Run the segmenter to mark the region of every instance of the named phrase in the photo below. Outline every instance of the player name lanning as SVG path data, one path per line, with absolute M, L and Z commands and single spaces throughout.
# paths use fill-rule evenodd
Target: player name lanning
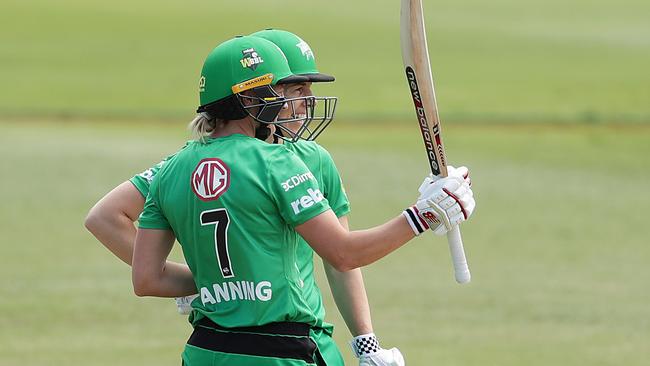
M 214 304 L 224 301 L 246 300 L 251 301 L 269 301 L 272 296 L 272 284 L 268 281 L 262 281 L 258 283 L 250 281 L 233 281 L 231 282 L 224 282 L 220 284 L 217 283 L 213 284 L 211 289 L 207 287 L 202 287 L 200 291 L 201 300 L 204 305 L 209 303 Z

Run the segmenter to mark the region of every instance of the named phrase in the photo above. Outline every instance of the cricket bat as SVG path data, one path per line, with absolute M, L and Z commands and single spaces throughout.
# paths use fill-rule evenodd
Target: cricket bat
M 424 142 L 431 171 L 435 175 L 441 175 L 445 178 L 448 174 L 446 158 L 441 136 L 440 124 L 434 89 L 425 30 L 422 2 L 421 0 L 401 0 L 401 42 L 403 62 L 420 129 Z M 464 250 L 459 227 L 457 226 L 447 234 L 448 242 L 453 263 L 456 281 L 461 284 L 469 282 L 471 277 Z

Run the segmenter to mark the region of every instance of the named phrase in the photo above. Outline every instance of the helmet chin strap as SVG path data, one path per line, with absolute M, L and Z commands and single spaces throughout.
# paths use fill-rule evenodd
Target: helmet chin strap
M 255 130 L 255 138 L 262 140 L 262 141 L 266 141 L 267 139 L 271 134 L 271 130 L 266 124 L 260 123 L 259 124 Z
M 273 143 L 276 144 L 280 141 L 280 137 L 284 137 L 284 133 L 283 133 L 282 129 L 276 127 L 276 131 L 273 136 Z

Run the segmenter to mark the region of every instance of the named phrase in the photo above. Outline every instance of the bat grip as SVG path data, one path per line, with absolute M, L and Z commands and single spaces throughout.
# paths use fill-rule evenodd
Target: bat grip
M 468 266 L 464 250 L 459 226 L 456 226 L 447 233 L 447 237 L 455 274 L 455 278 L 458 283 L 462 284 L 470 282 L 471 276 Z

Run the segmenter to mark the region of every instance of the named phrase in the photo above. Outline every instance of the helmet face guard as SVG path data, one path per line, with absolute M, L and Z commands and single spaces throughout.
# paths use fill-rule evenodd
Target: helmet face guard
M 275 124 L 277 137 L 289 142 L 295 142 L 301 139 L 308 141 L 312 141 L 316 139 L 330 123 L 334 117 L 337 101 L 337 97 L 328 97 L 306 96 L 305 97 L 291 98 L 286 99 L 287 106 L 291 111 L 289 116 L 285 118 L 279 118 Z M 305 104 L 305 113 L 300 113 L 296 110 L 295 103 L 303 101 Z
M 309 141 L 315 140 L 329 124 L 333 120 L 337 101 L 337 97 L 324 97 L 306 96 L 291 98 L 285 98 L 276 93 L 274 89 L 269 86 L 261 86 L 251 89 L 252 95 L 237 94 L 241 106 L 252 119 L 264 124 L 273 124 L 276 128 L 275 136 L 289 142 L 295 142 L 301 139 Z M 280 113 L 286 108 L 290 109 L 290 113 L 287 117 L 279 118 Z M 304 112 L 300 113 L 295 106 L 301 103 L 304 104 Z M 246 99 L 250 103 L 243 103 Z

